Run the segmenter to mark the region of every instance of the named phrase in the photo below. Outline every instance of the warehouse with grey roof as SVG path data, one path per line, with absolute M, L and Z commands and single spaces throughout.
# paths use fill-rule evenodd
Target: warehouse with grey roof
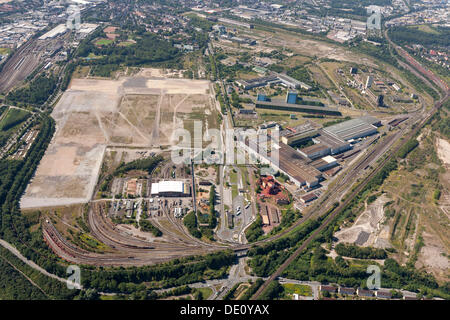
M 369 136 L 378 132 L 377 128 L 374 124 L 380 123 L 377 119 L 373 117 L 362 117 L 354 119 L 342 122 L 335 125 L 324 128 L 323 131 L 327 133 L 338 137 L 343 140 L 357 139 L 363 137 Z

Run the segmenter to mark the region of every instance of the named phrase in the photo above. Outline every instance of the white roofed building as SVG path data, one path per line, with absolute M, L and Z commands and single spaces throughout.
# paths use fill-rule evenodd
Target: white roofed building
M 182 181 L 161 181 L 156 183 L 152 183 L 151 188 L 151 195 L 168 196 L 189 196 L 190 194 L 190 189 L 189 185 Z

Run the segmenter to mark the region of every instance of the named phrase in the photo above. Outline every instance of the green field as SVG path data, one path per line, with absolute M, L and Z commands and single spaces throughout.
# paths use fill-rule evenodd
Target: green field
M 208 299 L 211 295 L 213 291 L 212 290 L 212 289 L 208 287 L 205 287 L 201 288 L 197 288 L 196 290 L 202 293 L 203 298 L 204 300 Z
M 0 55 L 5 55 L 10 53 L 11 51 L 11 49 L 9 48 L 0 48 Z
M 30 116 L 30 113 L 26 111 L 11 108 L 6 115 L 2 120 L 0 123 L 0 131 L 6 131 L 19 124 L 25 120 Z
M 286 295 L 293 295 L 294 293 L 298 294 L 302 296 L 312 296 L 312 290 L 310 286 L 306 285 L 295 284 L 289 283 L 287 283 L 282 285 L 283 286 L 285 291 L 284 291 Z
M 234 169 L 230 171 L 230 182 L 232 189 L 232 195 L 233 199 L 237 197 L 238 195 L 238 187 L 237 182 L 238 184 L 238 179 L 237 172 L 234 172 Z
M 430 34 L 438 34 L 440 33 L 429 25 L 419 25 L 417 26 L 412 26 L 411 29 L 417 29 L 423 32 L 429 33 Z
M 91 54 L 90 52 L 87 58 L 92 59 L 99 59 L 103 57 L 104 56 L 99 55 L 95 55 L 95 54 L 91 52 Z
M 125 42 L 121 42 L 117 45 L 122 46 L 130 46 L 134 44 L 134 42 L 128 41 L 123 41 Z
M 112 44 L 113 42 L 113 40 L 107 39 L 100 39 L 96 41 L 95 44 L 98 45 L 102 45 L 100 46 Z

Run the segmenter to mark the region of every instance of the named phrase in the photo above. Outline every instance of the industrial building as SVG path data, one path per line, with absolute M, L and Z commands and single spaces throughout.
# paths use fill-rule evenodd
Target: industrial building
M 342 115 L 338 109 L 329 107 L 323 107 L 312 105 L 303 105 L 291 103 L 287 103 L 282 100 L 274 100 L 268 101 L 256 101 L 255 104 L 256 108 L 281 110 L 293 112 L 298 112 L 318 114 L 335 115 Z
M 301 155 L 311 160 L 313 160 L 330 154 L 331 152 L 330 147 L 324 144 L 320 143 L 319 144 L 315 144 L 311 146 L 306 147 L 299 150 L 298 151 Z
M 331 135 L 333 135 L 343 140 L 357 139 L 359 138 L 368 136 L 377 133 L 377 127 L 372 123 L 380 123 L 377 119 L 373 117 L 360 117 L 362 118 L 353 119 L 331 126 L 324 128 L 323 131 Z
M 304 204 L 308 203 L 316 199 L 317 199 L 317 195 L 313 194 L 315 193 L 311 193 L 306 195 L 302 197 L 301 198 L 301 202 Z
M 308 85 L 303 82 L 297 80 L 291 77 L 284 74 L 277 73 L 273 73 L 280 79 L 281 83 L 290 88 L 295 89 L 301 88 L 308 91 L 311 90 L 311 86 Z
M 316 144 L 299 150 L 302 155 L 312 160 L 330 155 L 333 155 L 341 153 L 351 149 L 351 145 L 350 141 L 356 139 L 374 134 L 378 132 L 377 127 L 381 125 L 381 121 L 376 118 L 371 116 L 364 116 L 359 118 L 350 120 L 331 126 L 321 129 L 317 131 L 317 136 L 312 137 L 312 141 Z M 282 141 L 288 141 L 287 138 L 282 137 Z
M 308 85 L 291 77 L 286 75 L 273 72 L 271 75 L 264 77 L 256 78 L 248 80 L 238 80 L 235 82 L 245 90 L 254 89 L 252 88 L 262 87 L 266 86 L 270 84 L 282 84 L 289 88 L 296 89 L 301 88 L 305 90 L 310 90 L 311 86 Z
M 299 187 L 304 186 L 312 187 L 317 185 L 322 177 L 322 173 L 318 170 L 309 164 L 308 165 L 309 160 L 294 149 L 288 145 L 271 140 L 272 148 L 277 150 L 277 156 L 271 154 L 273 153 L 267 148 L 268 142 L 263 140 L 260 135 L 258 140 L 257 134 L 244 141 L 240 138 L 239 141 L 240 145 L 251 155 L 263 163 L 271 166 L 275 170 L 287 175 L 292 182 Z M 268 139 L 272 139 L 269 135 Z
M 323 128 L 318 131 L 318 136 L 312 138 L 312 140 L 315 144 L 311 146 L 300 149 L 299 152 L 304 156 L 311 160 L 313 160 L 330 155 L 333 155 L 341 153 L 351 149 L 351 144 L 347 142 L 333 134 L 328 133 Z
M 314 137 L 318 136 L 318 130 L 317 125 L 310 121 L 304 123 L 293 128 L 288 127 L 280 132 L 281 141 L 285 144 L 291 145 L 291 146 L 308 140 Z
M 263 87 L 273 83 L 274 84 L 279 83 L 281 82 L 279 78 L 278 77 L 274 75 L 264 77 L 256 78 L 248 80 L 237 80 L 236 83 L 245 90 L 248 90 L 259 87 Z
M 174 197 L 182 197 L 190 195 L 190 186 L 186 183 L 182 181 L 161 181 L 156 183 L 152 183 L 151 188 L 151 196 Z
M 333 155 L 341 153 L 351 149 L 351 144 L 348 142 L 333 134 L 328 133 L 328 132 L 323 129 L 318 130 L 319 136 L 312 139 L 314 143 L 321 143 L 328 146 L 330 149 L 330 154 Z
M 366 90 L 367 89 L 371 87 L 373 83 L 373 78 L 370 74 L 367 78 L 365 86 Z
M 60 24 L 54 28 L 43 35 L 39 37 L 39 40 L 45 40 L 47 39 L 56 37 L 57 35 L 64 34 L 68 29 L 66 25 L 67 24 Z
M 326 156 L 322 158 L 317 160 L 316 160 L 310 164 L 318 170 L 320 171 L 324 171 L 334 167 L 338 165 L 337 161 L 334 157 L 330 156 Z
M 286 98 L 286 103 L 294 104 L 297 103 L 297 93 L 295 92 L 288 92 Z

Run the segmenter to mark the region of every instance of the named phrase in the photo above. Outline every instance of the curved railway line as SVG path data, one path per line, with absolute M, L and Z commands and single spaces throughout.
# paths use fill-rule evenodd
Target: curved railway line
M 96 253 L 85 250 L 74 245 L 58 232 L 52 223 L 48 220 L 42 221 L 42 227 L 44 239 L 52 250 L 63 259 L 72 263 L 109 266 L 134 266 L 164 262 L 177 257 L 198 254 L 231 248 L 237 253 L 247 250 L 252 247 L 276 240 L 288 234 L 309 219 L 320 216 L 329 211 L 333 203 L 339 200 L 338 198 L 346 194 L 346 198 L 334 209 L 330 213 L 321 224 L 269 278 L 258 290 L 251 299 L 257 299 L 271 282 L 277 278 L 299 255 L 345 208 L 353 199 L 400 149 L 402 145 L 397 143 L 402 136 L 410 140 L 449 98 L 449 87 L 438 77 L 422 66 L 401 48 L 394 44 L 387 38 L 389 42 L 399 54 L 405 58 L 410 66 L 422 74 L 445 92 L 430 111 L 421 110 L 414 113 L 408 121 L 408 125 L 378 141 L 351 167 L 344 172 L 342 178 L 322 196 L 320 201 L 309 207 L 306 214 L 283 232 L 260 241 L 249 244 L 210 244 L 195 238 L 187 231 L 182 222 L 171 216 L 168 207 L 163 208 L 164 213 L 170 223 L 179 233 L 169 229 L 156 220 L 155 223 L 174 241 L 168 242 L 142 240 L 123 231 L 118 228 L 104 216 L 104 207 L 99 203 L 94 204 L 88 214 L 88 223 L 93 236 L 113 249 L 114 253 Z M 376 159 L 382 159 L 349 194 L 348 190 L 361 172 L 366 170 Z M 165 177 L 169 178 L 172 168 L 166 165 L 162 170 Z M 98 208 L 94 209 L 97 204 Z

